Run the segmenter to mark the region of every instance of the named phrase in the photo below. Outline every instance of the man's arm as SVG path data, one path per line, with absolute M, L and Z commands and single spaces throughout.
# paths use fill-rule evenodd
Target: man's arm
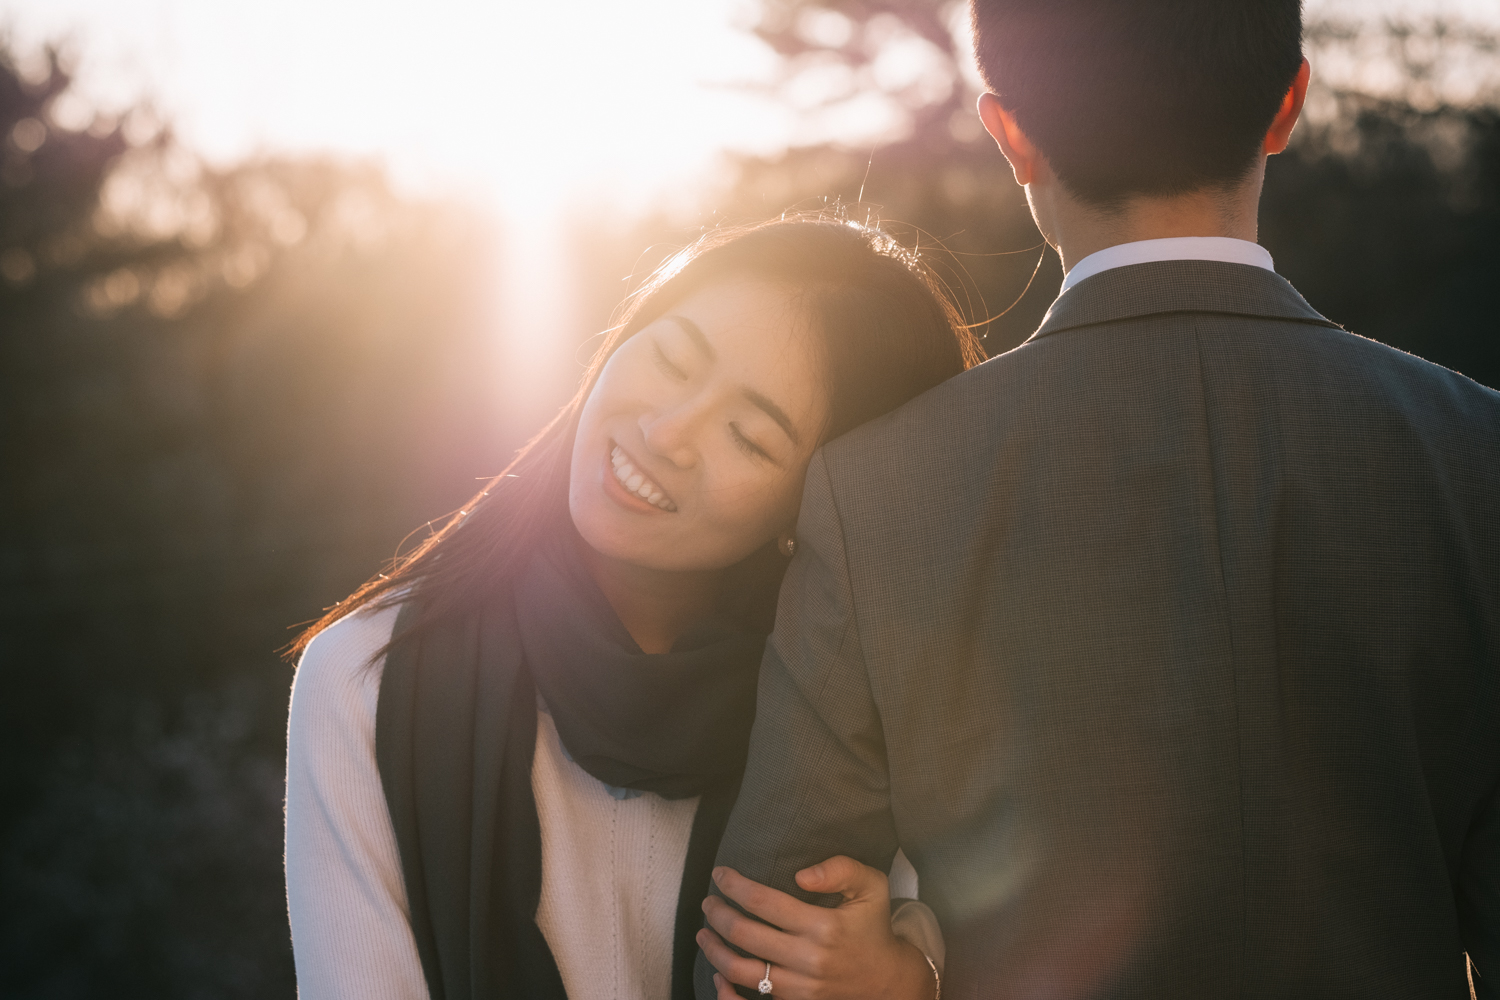
M 898 848 L 890 806 L 884 737 L 867 678 L 844 552 L 844 539 L 826 467 L 820 452 L 809 467 L 798 527 L 798 549 L 782 588 L 775 631 L 768 644 L 761 671 L 756 716 L 744 782 L 715 863 L 733 868 L 746 877 L 811 902 L 836 905 L 841 897 L 826 897 L 799 889 L 794 877 L 798 871 L 841 853 L 885 872 Z M 713 1000 L 712 970 L 700 953 L 695 978 L 698 1000 Z

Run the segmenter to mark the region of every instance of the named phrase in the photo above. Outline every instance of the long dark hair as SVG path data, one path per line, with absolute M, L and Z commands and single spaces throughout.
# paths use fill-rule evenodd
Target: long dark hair
M 581 409 L 611 354 L 634 334 L 699 289 L 732 277 L 758 278 L 794 290 L 821 337 L 831 414 L 822 440 L 828 440 L 898 406 L 984 359 L 983 351 L 937 276 L 918 254 L 879 229 L 820 214 L 713 230 L 663 264 L 625 301 L 586 370 L 574 398 L 519 453 L 515 460 L 430 537 L 333 607 L 299 636 L 286 655 L 297 656 L 320 630 L 361 607 L 419 596 L 423 609 L 403 638 L 470 610 L 505 586 L 534 542 L 567 518 L 571 454 Z M 749 575 L 762 590 L 779 582 L 779 571 L 770 581 L 763 572 Z

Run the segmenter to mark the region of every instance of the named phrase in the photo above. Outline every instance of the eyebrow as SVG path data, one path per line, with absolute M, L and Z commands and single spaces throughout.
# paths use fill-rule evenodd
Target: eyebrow
M 716 361 L 716 353 L 711 345 L 697 324 L 685 317 L 674 314 L 665 318 L 677 324 L 689 337 L 709 361 Z
M 740 390 L 746 399 L 764 412 L 781 427 L 794 444 L 800 445 L 801 441 L 800 436 L 794 424 L 784 410 L 772 400 L 750 387 L 741 386 Z M 711 362 L 716 360 L 716 353 L 706 337 L 696 323 L 681 315 L 673 314 L 664 318 L 675 323 L 680 327 Z
M 762 410 L 776 422 L 785 432 L 794 444 L 800 444 L 800 436 L 789 417 L 775 402 L 753 389 L 742 385 L 740 389 L 747 400 Z

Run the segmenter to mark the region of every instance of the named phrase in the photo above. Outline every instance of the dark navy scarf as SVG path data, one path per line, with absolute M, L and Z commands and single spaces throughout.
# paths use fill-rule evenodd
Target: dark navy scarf
M 691 999 L 695 940 L 712 865 L 744 767 L 764 635 L 716 617 L 689 629 L 668 654 L 643 654 L 589 576 L 570 537 L 542 546 L 516 581 L 511 598 L 392 646 L 386 658 L 377 711 L 376 755 L 400 852 L 415 939 L 432 1000 L 494 1000 L 507 997 L 564 1000 L 558 968 L 535 921 L 541 886 L 541 838 L 530 778 L 536 735 L 537 696 L 545 700 L 569 756 L 602 783 L 678 798 L 699 796 L 679 895 L 673 953 L 672 1000 Z M 415 619 L 415 603 L 402 608 L 393 634 L 400 636 Z

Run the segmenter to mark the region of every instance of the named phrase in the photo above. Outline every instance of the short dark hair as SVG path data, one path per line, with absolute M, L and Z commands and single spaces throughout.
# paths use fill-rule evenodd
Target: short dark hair
M 1114 205 L 1135 194 L 1167 195 L 1232 184 L 1245 176 L 1301 63 L 1301 0 L 970 0 L 976 56 L 984 80 L 1071 192 L 1095 204 Z

